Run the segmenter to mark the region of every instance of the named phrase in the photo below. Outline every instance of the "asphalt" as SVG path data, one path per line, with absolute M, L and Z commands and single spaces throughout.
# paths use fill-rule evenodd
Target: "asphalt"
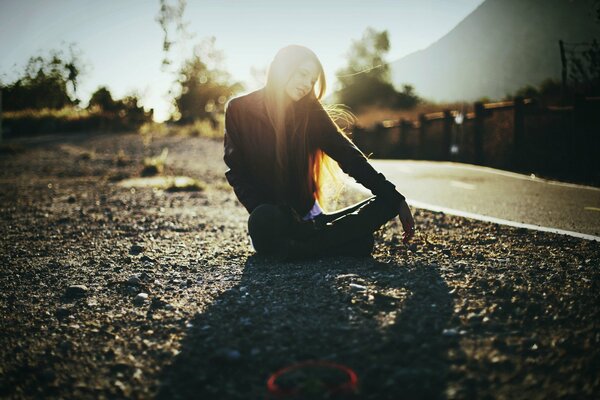
M 519 224 L 524 224 L 579 233 L 600 238 L 600 188 L 546 180 L 537 177 L 519 174 L 491 168 L 459 163 L 403 160 L 370 160 L 371 164 L 388 178 L 408 200 L 410 204 L 420 207 L 428 205 L 432 208 L 446 209 L 509 221 Z

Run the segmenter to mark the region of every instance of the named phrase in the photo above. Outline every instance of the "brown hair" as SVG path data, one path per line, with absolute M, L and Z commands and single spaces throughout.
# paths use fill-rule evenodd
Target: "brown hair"
M 298 45 L 289 45 L 279 50 L 269 66 L 265 88 L 265 103 L 268 117 L 275 131 L 278 187 L 283 188 L 288 180 L 286 174 L 289 170 L 296 172 L 303 182 L 292 182 L 301 186 L 300 190 L 310 195 L 323 204 L 323 189 L 325 181 L 329 178 L 334 182 L 338 182 L 336 178 L 337 164 L 319 149 L 310 149 L 308 141 L 308 126 L 309 110 L 314 107 L 321 107 L 329 116 L 342 117 L 347 121 L 355 119 L 352 114 L 335 106 L 324 107 L 320 101 L 326 91 L 326 79 L 322 65 L 315 53 L 306 47 Z M 313 89 L 306 96 L 294 103 L 286 99 L 285 87 L 299 65 L 308 60 L 313 61 L 318 67 L 318 76 Z M 290 159 L 288 148 L 292 142 L 300 145 L 293 148 L 297 154 Z M 332 119 L 340 134 L 344 133 Z M 286 129 L 287 122 L 292 124 L 292 129 Z

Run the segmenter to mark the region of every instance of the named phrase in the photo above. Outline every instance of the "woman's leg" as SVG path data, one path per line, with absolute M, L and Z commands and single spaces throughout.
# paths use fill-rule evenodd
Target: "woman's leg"
M 351 253 L 354 248 L 353 244 L 364 244 L 358 248 L 366 248 L 370 238 L 374 232 L 398 214 L 397 208 L 380 198 L 374 196 L 352 206 L 335 213 L 323 216 L 328 220 L 316 223 L 310 234 L 305 236 L 303 240 L 292 240 L 288 245 L 287 252 L 290 258 L 330 255 L 337 252 L 341 249 L 348 249 Z
M 248 219 L 248 230 L 252 244 L 257 253 L 264 254 L 274 254 L 278 252 L 284 244 L 285 239 L 288 235 L 291 223 L 290 216 L 278 206 L 271 204 L 262 204 L 253 210 Z
M 340 217 L 348 214 L 355 211 L 363 206 L 372 200 L 374 196 L 363 200 L 355 204 L 339 210 L 337 210 L 331 213 L 322 213 L 315 218 L 320 221 L 324 221 L 326 223 L 330 222 Z

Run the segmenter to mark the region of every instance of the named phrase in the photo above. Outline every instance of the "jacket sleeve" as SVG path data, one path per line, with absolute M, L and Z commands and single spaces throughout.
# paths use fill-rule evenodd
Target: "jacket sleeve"
M 225 174 L 227 180 L 232 187 L 238 199 L 250 214 L 258 205 L 264 202 L 263 197 L 252 180 L 248 175 L 243 160 L 243 151 L 239 137 L 237 109 L 231 100 L 226 108 L 225 115 L 224 148 L 224 154 L 223 159 L 228 168 Z
M 316 107 L 313 116 L 315 119 L 316 128 L 314 133 L 317 137 L 317 143 L 324 152 L 338 163 L 343 171 L 369 190 L 376 196 L 380 196 L 391 204 L 399 206 L 401 202 L 405 200 L 405 197 L 397 191 L 394 185 L 381 173 L 376 171 L 358 147 L 340 131 L 322 107 Z

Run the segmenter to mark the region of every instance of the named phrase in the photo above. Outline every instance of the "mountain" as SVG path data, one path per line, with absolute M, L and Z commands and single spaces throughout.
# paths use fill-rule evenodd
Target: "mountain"
M 405 83 L 412 84 L 419 96 L 436 101 L 454 101 L 461 100 L 472 101 L 482 97 L 499 99 L 528 84 L 536 86 L 546 78 L 561 79 L 561 61 L 558 41 L 573 42 L 589 42 L 593 38 L 600 39 L 600 23 L 596 15 L 596 0 L 486 0 L 447 34 L 427 48 L 410 54 L 390 64 L 392 80 L 397 87 Z

